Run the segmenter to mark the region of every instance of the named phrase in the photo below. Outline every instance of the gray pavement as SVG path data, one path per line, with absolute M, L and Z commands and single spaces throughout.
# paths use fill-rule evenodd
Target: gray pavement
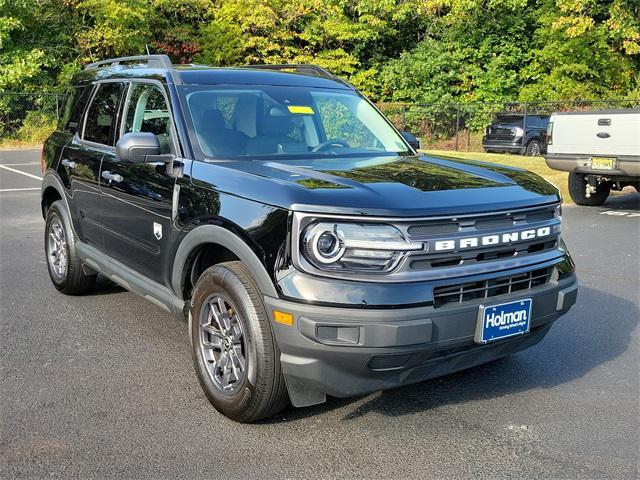
M 0 167 L 0 478 L 246 478 L 427 478 L 431 477 L 552 478 L 638 478 L 640 459 L 639 307 L 640 303 L 640 195 L 634 193 L 613 197 L 601 208 L 565 207 L 564 236 L 576 260 L 581 285 L 578 302 L 569 314 L 559 320 L 541 344 L 506 359 L 460 373 L 400 389 L 347 400 L 331 399 L 324 405 L 302 409 L 288 408 L 274 419 L 255 425 L 239 425 L 222 417 L 205 400 L 192 369 L 186 326 L 151 304 L 102 279 L 93 294 L 80 297 L 61 296 L 49 282 L 43 252 L 43 221 L 39 213 L 39 191 L 39 180 Z M 0 153 L 0 164 L 39 177 L 39 152 Z

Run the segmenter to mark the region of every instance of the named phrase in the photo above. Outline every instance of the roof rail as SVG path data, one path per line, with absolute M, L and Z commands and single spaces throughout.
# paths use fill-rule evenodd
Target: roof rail
M 275 70 L 281 71 L 282 70 L 294 70 L 295 72 L 311 74 L 317 76 L 334 80 L 338 80 L 339 79 L 325 69 L 319 66 L 311 64 L 260 64 L 256 65 L 249 65 L 241 66 L 240 68 L 258 69 Z
M 84 67 L 85 70 L 96 69 L 100 67 L 105 67 L 132 63 L 145 64 L 150 68 L 159 68 L 172 69 L 173 67 L 171 60 L 166 54 L 154 54 L 152 55 L 143 55 L 137 56 L 121 57 L 105 60 L 94 62 L 89 64 Z

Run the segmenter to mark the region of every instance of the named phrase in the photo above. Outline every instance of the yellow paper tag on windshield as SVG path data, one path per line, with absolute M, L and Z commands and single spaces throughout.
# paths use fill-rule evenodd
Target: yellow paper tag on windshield
M 288 108 L 289 112 L 295 114 L 302 114 L 313 115 L 314 111 L 311 107 L 307 106 L 297 106 L 289 105 Z

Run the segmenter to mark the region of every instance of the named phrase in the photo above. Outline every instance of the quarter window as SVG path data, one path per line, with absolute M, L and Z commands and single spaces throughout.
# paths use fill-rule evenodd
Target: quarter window
M 112 146 L 119 102 L 121 96 L 124 89 L 124 84 L 113 82 L 99 84 L 97 93 L 96 93 L 87 113 L 84 135 L 85 140 L 101 144 Z

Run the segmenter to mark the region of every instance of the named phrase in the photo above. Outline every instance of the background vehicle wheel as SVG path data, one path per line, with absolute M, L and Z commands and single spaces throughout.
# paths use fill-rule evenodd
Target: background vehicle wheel
M 63 293 L 70 295 L 77 295 L 85 293 L 93 288 L 97 275 L 86 275 L 82 268 L 82 264 L 75 247 L 75 238 L 71 226 L 69 217 L 62 201 L 56 201 L 50 207 L 47 213 L 45 227 L 45 250 L 50 278 L 56 288 Z
M 540 156 L 542 153 L 542 147 L 540 141 L 534 139 L 529 142 L 526 147 L 525 154 L 528 156 Z
M 280 352 L 276 343 L 262 298 L 249 272 L 240 261 L 222 263 L 209 268 L 200 277 L 194 289 L 190 308 L 189 325 L 194 365 L 201 385 L 211 404 L 224 415 L 239 422 L 253 422 L 274 415 L 287 405 L 288 397 L 280 363 Z
M 572 199 L 576 204 L 586 206 L 595 206 L 602 205 L 608 197 L 610 192 L 611 186 L 605 182 L 597 184 L 596 192 L 591 194 L 589 198 L 586 197 L 586 187 L 587 183 L 584 175 L 573 172 L 569 173 L 568 186 L 570 195 Z

